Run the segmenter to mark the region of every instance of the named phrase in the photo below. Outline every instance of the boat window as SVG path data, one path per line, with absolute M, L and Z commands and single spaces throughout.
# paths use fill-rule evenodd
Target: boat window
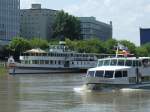
M 96 77 L 103 77 L 104 71 L 96 71 L 95 76 Z
M 149 76 L 145 76 L 141 78 L 142 82 L 149 82 L 150 81 L 150 77 Z
M 105 71 L 105 76 L 103 77 L 109 78 L 113 78 L 113 75 L 114 71 Z
M 40 64 L 44 64 L 44 60 L 40 60 Z
M 49 60 L 45 60 L 45 64 L 49 64 Z
M 136 83 L 136 77 L 129 77 L 129 83 Z
M 142 62 L 144 67 L 150 66 L 150 60 L 146 59 L 143 59 Z
M 98 64 L 98 66 L 102 66 L 103 65 L 103 61 L 99 61 Z
M 142 62 L 140 60 L 138 64 L 139 67 L 142 66 Z
M 132 60 L 126 60 L 126 64 L 124 65 L 128 66 L 132 66 Z
M 124 60 L 118 60 L 118 65 L 123 66 L 124 66 Z
M 114 65 L 114 67 L 117 63 L 117 60 L 115 59 L 116 60 L 111 60 L 111 61 L 110 65 Z
M 53 60 L 50 60 L 50 64 L 53 64 Z
M 127 77 L 127 71 L 123 71 L 123 77 Z
M 133 65 L 134 67 L 138 66 L 138 61 L 137 60 L 133 60 Z
M 26 61 L 25 59 L 25 64 L 29 64 L 27 59 Z
M 104 60 L 104 66 L 108 66 L 110 64 L 110 60 Z
M 122 76 L 122 71 L 115 71 L 115 78 L 123 77 Z
M 35 60 L 35 64 L 39 64 L 39 60 Z
M 58 62 L 59 66 L 61 63 L 60 59 Z
M 89 71 L 88 74 L 88 76 L 93 77 L 94 77 L 95 71 Z

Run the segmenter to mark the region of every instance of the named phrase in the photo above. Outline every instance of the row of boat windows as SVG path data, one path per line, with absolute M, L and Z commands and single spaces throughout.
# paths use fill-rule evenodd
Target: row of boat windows
M 84 54 L 80 54 L 66 53 L 25 53 L 21 55 L 24 56 L 49 56 L 62 57 L 66 57 L 68 56 L 73 57 L 71 56 L 78 57 L 94 57 L 94 55 Z
M 109 65 L 114 66 L 118 65 L 121 66 L 141 66 L 142 63 L 137 60 L 125 60 L 121 59 L 123 60 L 119 59 L 121 60 L 114 59 L 112 60 L 102 60 L 98 62 L 98 66 L 111 66 Z
M 27 60 L 20 62 L 23 64 L 60 64 L 58 65 L 63 64 L 65 63 L 65 61 L 57 60 L 56 60 Z M 78 64 L 76 65 L 80 64 L 83 65 L 88 64 L 92 64 L 88 61 L 77 61 L 73 62 L 70 62 L 70 64 Z
M 105 71 L 101 70 L 103 71 L 89 71 L 87 75 L 87 76 L 94 77 L 100 77 L 111 78 L 115 77 L 116 78 L 127 77 L 127 71 Z

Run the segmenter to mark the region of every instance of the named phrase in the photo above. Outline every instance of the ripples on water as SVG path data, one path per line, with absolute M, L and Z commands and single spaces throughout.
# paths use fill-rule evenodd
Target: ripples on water
M 150 111 L 150 90 L 127 89 L 125 89 L 114 91 L 92 91 L 84 89 L 86 88 L 83 84 L 83 80 L 82 78 L 83 74 L 51 74 L 47 75 L 21 75 L 11 76 L 5 77 L 0 79 L 0 112 L 146 112 Z

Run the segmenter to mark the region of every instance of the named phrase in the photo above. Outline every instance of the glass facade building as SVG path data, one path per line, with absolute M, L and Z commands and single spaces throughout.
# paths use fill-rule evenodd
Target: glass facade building
M 97 21 L 95 17 L 79 17 L 80 22 L 81 26 L 81 31 L 80 38 L 85 40 L 87 39 L 94 38 L 92 37 L 100 38 L 100 39 L 105 41 L 106 40 L 110 38 L 112 38 L 112 22 L 109 23 L 111 24 L 102 23 L 104 22 Z
M 9 42 L 13 37 L 18 36 L 19 36 L 19 28 L 20 24 L 19 21 L 20 15 L 19 17 L 20 5 L 20 0 L 0 0 L 0 41 L 2 41 Z

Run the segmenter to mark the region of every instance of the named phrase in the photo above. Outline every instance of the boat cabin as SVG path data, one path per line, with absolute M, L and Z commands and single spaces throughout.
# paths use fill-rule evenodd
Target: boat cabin
M 87 77 L 93 77 L 108 78 L 116 78 L 127 77 L 127 69 L 130 67 L 110 67 L 104 68 L 106 67 L 100 67 L 102 68 L 96 67 L 98 68 L 89 69 L 89 71 L 87 73 Z
M 145 57 L 139 58 L 131 57 L 133 58 L 111 58 L 99 59 L 98 62 L 97 67 L 102 66 L 127 66 L 138 67 L 142 66 L 147 67 L 145 66 L 150 66 L 150 58 L 148 57 L 147 57 L 143 58 Z

